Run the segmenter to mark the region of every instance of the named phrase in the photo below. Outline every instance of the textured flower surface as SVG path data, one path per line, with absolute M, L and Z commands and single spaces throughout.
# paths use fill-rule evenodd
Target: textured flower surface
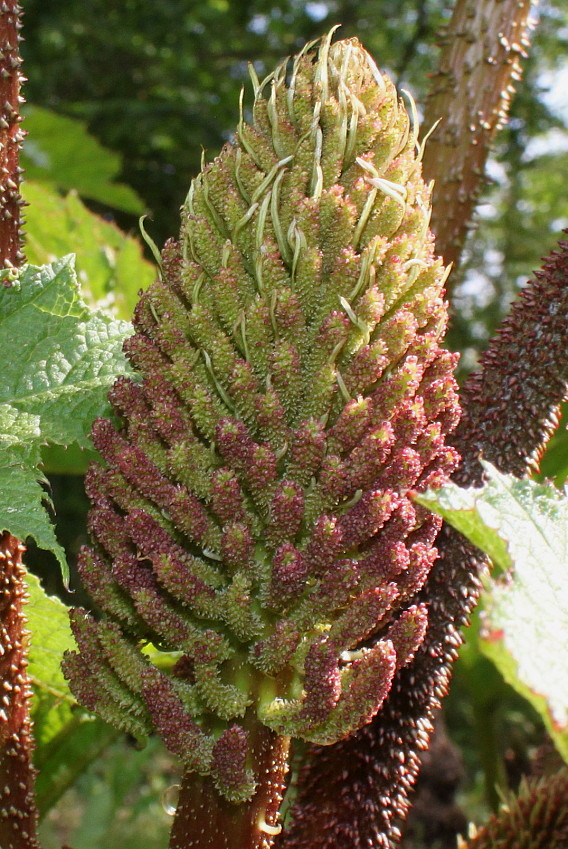
M 461 849 L 564 849 L 568 844 L 568 769 L 564 768 L 555 774 L 537 779 L 533 778 L 523 780 L 517 796 L 511 795 L 497 814 L 492 815 L 487 823 L 467 842 L 460 842 Z
M 110 394 L 121 424 L 97 420 L 92 437 L 106 465 L 91 467 L 87 481 L 93 547 L 82 551 L 79 572 L 102 614 L 97 620 L 81 609 L 71 615 L 79 651 L 67 655 L 64 667 L 78 701 L 138 737 L 156 731 L 189 771 L 211 776 L 218 791 L 234 803 L 251 798 L 255 785 L 248 740 L 251 718 L 279 734 L 328 745 L 350 735 L 377 714 L 397 671 L 411 659 L 427 629 L 427 607 L 412 602 L 433 564 L 439 520 L 412 502 L 408 493 L 442 483 L 456 465 L 456 453 L 444 443 L 458 416 L 453 356 L 439 347 L 446 323 L 443 287 L 446 271 L 434 254 L 429 226 L 429 187 L 421 180 L 417 120 L 411 121 L 394 88 L 355 39 L 331 44 L 331 36 L 281 66 L 261 84 L 254 76 L 253 122 L 241 118 L 235 137 L 193 182 L 183 209 L 180 240 L 164 247 L 161 278 L 139 300 L 127 353 L 140 378 L 119 380 Z

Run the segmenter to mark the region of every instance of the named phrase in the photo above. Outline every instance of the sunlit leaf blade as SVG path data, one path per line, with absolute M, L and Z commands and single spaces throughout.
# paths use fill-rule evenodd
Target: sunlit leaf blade
M 423 494 L 416 496 L 416 500 L 444 518 L 449 523 L 463 534 L 473 543 L 490 557 L 494 564 L 506 569 L 511 566 L 512 561 L 507 546 L 507 540 L 499 533 L 500 519 L 496 505 L 486 498 L 487 487 L 480 489 L 463 489 L 452 483 L 434 491 L 430 490 Z
M 77 705 L 63 676 L 60 665 L 63 652 L 74 645 L 69 624 L 67 609 L 58 599 L 46 596 L 36 576 L 28 575 L 27 581 L 30 599 L 26 609 L 31 637 L 28 672 L 32 682 L 34 695 L 32 709 L 35 743 L 34 762 L 39 771 L 36 788 L 38 806 L 42 815 L 48 810 L 100 752 L 116 738 L 117 732 L 98 719 L 94 718 Z
M 40 445 L 47 443 L 88 447 L 90 443 L 88 436 L 94 418 L 109 413 L 107 394 L 116 377 L 129 371 L 121 347 L 131 328 L 127 322 L 116 320 L 101 312 L 90 310 L 80 297 L 72 255 L 42 267 L 24 266 L 11 286 L 0 286 L 0 349 L 4 354 L 0 389 L 0 526 L 21 538 L 34 537 L 40 546 L 55 551 L 67 579 L 64 555 L 56 541 L 43 505 L 47 495 L 41 486 Z
M 484 653 L 493 660 L 507 681 L 531 702 L 540 715 L 563 757 L 568 761 L 568 606 L 567 601 L 568 551 L 568 499 L 553 486 L 501 474 L 489 464 L 484 463 L 488 480 L 483 488 L 462 490 L 452 483 L 437 492 L 429 492 L 417 499 L 438 513 L 494 559 L 495 563 L 507 571 L 491 583 L 484 597 L 484 622 L 480 644 Z
M 83 197 L 100 202 L 110 207 L 138 215 L 144 211 L 144 203 L 131 187 L 115 181 L 121 169 L 121 156 L 101 146 L 99 142 L 88 133 L 83 123 L 75 119 L 63 116 L 38 106 L 28 106 L 25 112 L 27 136 L 21 158 L 28 179 L 36 180 L 64 190 L 74 189 Z
M 43 477 L 39 469 L 40 456 L 39 439 L 40 435 L 39 416 L 27 414 L 19 411 L 9 404 L 0 404 L 0 520 L 1 530 L 8 530 L 18 538 L 24 540 L 29 536 L 33 537 L 40 548 L 53 551 L 61 566 L 63 573 L 67 577 L 67 566 L 65 554 L 57 540 L 44 503 L 49 501 L 48 494 L 41 484 Z
M 117 318 L 129 319 L 139 296 L 139 291 L 148 287 L 156 276 L 155 266 L 144 258 L 139 240 L 124 233 L 115 225 L 90 211 L 74 191 L 63 197 L 47 186 L 27 179 L 23 187 L 23 196 L 29 205 L 26 210 L 27 232 L 25 250 L 29 262 L 36 265 L 48 263 L 55 257 L 66 255 L 72 249 L 75 253 L 77 274 L 85 300 L 92 306 L 106 306 Z

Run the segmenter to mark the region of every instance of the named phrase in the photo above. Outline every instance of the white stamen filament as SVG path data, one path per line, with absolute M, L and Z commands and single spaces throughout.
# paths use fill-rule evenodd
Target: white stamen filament
M 417 106 L 412 94 L 408 89 L 401 89 L 401 91 L 408 99 L 412 117 L 412 128 L 416 149 L 419 154 L 420 148 L 418 141 L 419 129 L 419 122 Z
M 336 381 L 340 390 L 342 396 L 347 403 L 352 400 L 350 396 L 344 381 L 339 371 L 336 368 Z
M 379 88 L 384 92 L 386 91 L 386 85 L 382 75 L 373 59 L 369 54 L 365 52 L 365 57 L 368 65 Z
M 427 263 L 422 260 L 417 258 L 413 258 L 405 262 L 402 267 L 403 267 L 404 272 L 414 266 L 420 266 L 424 268 L 428 268 Z
M 423 157 L 425 149 L 425 145 L 430 137 L 438 127 L 442 120 L 440 117 L 432 126 L 427 133 L 422 141 L 418 146 L 418 160 L 421 161 Z
M 407 192 L 406 187 L 380 177 L 368 178 L 368 182 L 373 186 L 381 191 L 403 207 L 406 205 L 406 196 Z

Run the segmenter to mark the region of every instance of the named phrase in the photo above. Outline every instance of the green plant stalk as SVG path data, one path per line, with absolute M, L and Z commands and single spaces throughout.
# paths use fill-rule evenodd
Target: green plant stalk
M 502 677 L 493 664 L 480 654 L 479 639 L 479 617 L 474 615 L 455 673 L 459 679 L 458 688 L 463 688 L 466 700 L 471 705 L 473 732 L 475 736 L 475 748 L 483 772 L 486 803 L 492 811 L 497 809 L 499 797 L 507 788 L 507 783 L 502 752 L 502 748 L 499 744 L 499 730 L 503 719 L 500 707 L 504 692 L 504 685 Z

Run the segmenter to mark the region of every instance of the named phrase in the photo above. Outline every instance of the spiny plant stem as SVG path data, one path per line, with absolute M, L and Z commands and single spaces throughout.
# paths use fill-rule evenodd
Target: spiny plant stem
M 426 180 L 435 180 L 431 226 L 436 238 L 436 249 L 446 263 L 458 264 L 480 188 L 483 184 L 485 166 L 493 138 L 506 119 L 515 82 L 520 78 L 520 60 L 528 44 L 531 0 L 458 0 L 451 20 L 441 39 L 442 51 L 427 103 L 427 129 L 440 119 L 441 123 L 430 138 L 425 150 L 423 168 Z
M 40 846 L 36 841 L 37 813 L 34 790 L 35 773 L 31 761 L 32 742 L 29 703 L 31 692 L 26 668 L 28 647 L 24 606 L 26 599 L 25 570 L 22 564 L 23 545 L 9 533 L 5 532 L 0 535 L 0 762 L 0 846 L 4 849 L 35 849 Z M 7 0 L 0 6 L 0 266 L 4 268 L 17 267 L 25 259 L 22 252 L 21 211 L 23 203 L 19 190 L 20 176 L 19 155 L 23 134 L 20 128 L 20 88 L 21 82 L 19 49 L 21 8 L 14 0 Z
M 278 814 L 283 792 L 290 740 L 274 733 L 258 722 L 254 722 L 249 738 L 252 743 L 252 764 L 257 782 L 257 790 L 250 801 L 237 805 L 230 803 L 216 790 L 210 777 L 203 778 L 187 772 L 183 777 L 175 818 L 170 837 L 169 849 L 249 849 L 269 849 L 279 829 Z
M 568 385 L 568 347 L 566 343 L 568 315 L 568 241 L 564 238 L 545 260 L 530 282 L 521 292 L 507 317 L 503 320 L 488 349 L 481 357 L 481 367 L 468 378 L 463 391 L 464 413 L 454 437 L 464 461 L 454 478 L 463 485 L 480 484 L 483 470 L 478 461 L 481 455 L 506 473 L 522 476 L 537 469 L 547 443 L 558 424 L 561 403 L 566 397 Z
M 20 127 L 20 87 L 22 79 L 19 69 L 21 64 L 19 53 L 21 7 L 13 0 L 9 0 L 0 5 L 0 263 L 3 268 L 20 265 L 24 258 L 21 248 L 22 244 L 21 221 L 20 210 L 23 204 L 19 189 L 20 178 L 19 159 L 19 152 L 24 135 Z
M 34 794 L 34 772 L 30 762 L 31 744 L 31 726 L 29 714 L 30 685 L 26 670 L 27 662 L 27 642 L 28 634 L 23 609 L 26 599 L 26 593 L 24 581 L 25 571 L 21 559 L 24 546 L 8 533 L 0 535 L 0 683 L 0 846 L 4 849 L 35 849 L 38 845 L 35 838 L 37 819 Z

